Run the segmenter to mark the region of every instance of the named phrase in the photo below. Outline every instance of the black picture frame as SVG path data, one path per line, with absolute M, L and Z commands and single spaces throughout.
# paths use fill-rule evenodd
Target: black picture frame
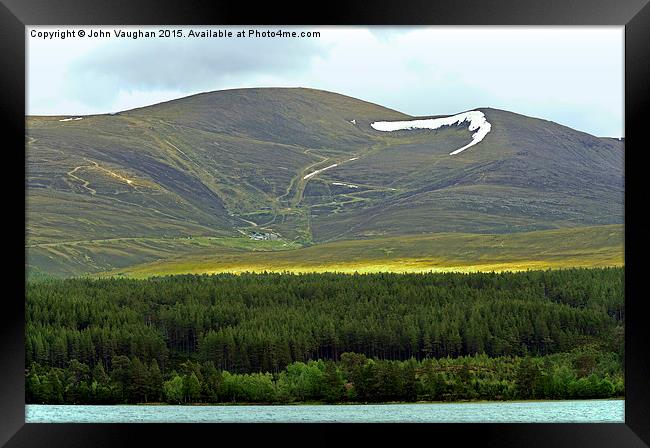
M 645 345 L 650 333 L 644 310 L 642 251 L 645 231 L 642 216 L 645 207 L 641 202 L 643 183 L 644 134 L 648 132 L 647 118 L 650 114 L 650 0 L 555 0 L 549 1 L 495 0 L 453 2 L 447 1 L 338 1 L 319 4 L 255 3 L 229 1 L 113 0 L 0 0 L 0 39 L 2 100 L 0 112 L 5 131 L 2 141 L 4 168 L 2 179 L 5 204 L 5 246 L 12 250 L 4 256 L 6 263 L 0 329 L 0 392 L 0 443 L 9 446 L 118 446 L 130 443 L 151 443 L 152 437 L 165 442 L 199 443 L 200 437 L 208 437 L 209 443 L 222 443 L 225 430 L 248 442 L 253 437 L 290 442 L 296 429 L 287 425 L 258 425 L 259 431 L 242 429 L 239 425 L 116 424 L 24 424 L 24 373 L 24 240 L 9 235 L 25 234 L 18 216 L 24 216 L 25 197 L 19 193 L 21 168 L 25 169 L 24 152 L 19 151 L 25 140 L 25 25 L 196 24 L 380 25 L 625 25 L 625 135 L 626 143 L 625 240 L 626 296 L 625 379 L 626 383 L 625 424 L 463 424 L 409 425 L 405 433 L 388 425 L 353 425 L 363 430 L 365 436 L 379 438 L 392 433 L 416 444 L 415 431 L 432 442 L 446 440 L 465 441 L 468 436 L 486 445 L 527 447 L 596 446 L 641 447 L 650 445 L 650 352 Z M 304 435 L 294 441 L 301 443 L 345 441 L 338 428 L 324 429 L 311 424 L 298 428 Z

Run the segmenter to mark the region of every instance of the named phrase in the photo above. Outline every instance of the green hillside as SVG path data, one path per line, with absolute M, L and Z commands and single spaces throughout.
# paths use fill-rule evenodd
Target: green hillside
M 28 268 L 63 276 L 99 272 L 179 256 L 202 256 L 204 249 L 230 250 L 231 246 L 260 250 L 297 248 L 316 251 L 314 244 L 381 237 L 410 239 L 433 233 L 507 234 L 549 229 L 566 229 L 623 223 L 624 159 L 623 141 L 599 138 L 551 122 L 494 109 L 480 108 L 493 128 L 482 142 L 452 157 L 448 152 L 468 143 L 472 134 L 465 125 L 429 130 L 379 132 L 369 125 L 374 121 L 411 119 L 408 115 L 347 96 L 312 89 L 272 88 L 227 90 L 201 94 L 115 114 L 85 116 L 78 120 L 60 121 L 68 117 L 26 117 L 27 198 L 26 228 Z
M 303 248 L 278 251 L 252 251 L 242 248 L 214 246 L 192 253 L 112 271 L 101 275 L 107 276 L 126 276 L 140 278 L 152 276 L 190 273 L 255 272 L 357 272 L 364 273 L 379 272 L 512 271 L 535 269 L 553 269 L 573 267 L 591 267 L 624 266 L 623 226 L 619 225 L 602 226 L 508 234 L 477 234 L 443 233 L 412 236 L 374 238 L 363 240 L 336 241 Z
M 164 238 L 120 238 L 37 244 L 27 247 L 28 263 L 32 271 L 48 273 L 57 277 L 68 277 L 96 273 L 169 258 L 209 251 L 215 254 L 234 251 L 239 252 L 283 250 L 300 247 L 295 243 L 280 241 L 256 241 L 240 235 L 239 237 L 186 237 Z

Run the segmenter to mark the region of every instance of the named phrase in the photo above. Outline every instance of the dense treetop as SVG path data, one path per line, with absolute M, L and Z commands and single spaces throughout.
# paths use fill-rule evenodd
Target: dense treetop
M 89 380 L 99 368 L 118 385 L 115 372 L 150 371 L 160 380 L 157 391 L 158 399 L 185 380 L 184 389 L 205 385 L 205 372 L 187 370 L 187 362 L 207 366 L 210 375 L 268 375 L 287 375 L 292 366 L 322 360 L 321 371 L 333 360 L 341 381 L 356 384 L 344 368 L 342 354 L 347 352 L 381 361 L 401 361 L 424 366 L 435 359 L 474 356 L 509 359 L 519 367 L 519 359 L 554 359 L 557 367 L 560 354 L 590 350 L 614 366 L 594 380 L 622 381 L 624 298 L 624 269 L 612 268 L 511 273 L 443 274 L 261 274 L 159 277 L 147 280 L 105 279 L 46 280 L 28 283 L 26 309 L 26 367 L 54 382 L 51 371 L 81 369 Z M 143 399 L 144 391 L 128 393 Z M 199 386 L 191 379 L 194 372 Z M 495 395 L 512 396 L 502 391 Z

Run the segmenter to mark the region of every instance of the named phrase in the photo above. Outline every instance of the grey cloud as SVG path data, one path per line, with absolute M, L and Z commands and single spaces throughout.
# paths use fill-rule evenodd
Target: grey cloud
M 253 76 L 274 75 L 299 72 L 309 68 L 312 59 L 327 51 L 316 41 L 298 38 L 292 39 L 277 38 L 263 39 L 244 38 L 240 39 L 234 38 L 185 38 L 176 40 L 146 39 L 135 40 L 129 45 L 123 45 L 118 41 L 112 42 L 76 61 L 71 68 L 70 82 L 66 86 L 67 93 L 86 103 L 105 103 L 121 91 L 144 90 L 192 90 L 218 87 L 220 83 Z M 88 92 L 88 83 L 98 86 Z

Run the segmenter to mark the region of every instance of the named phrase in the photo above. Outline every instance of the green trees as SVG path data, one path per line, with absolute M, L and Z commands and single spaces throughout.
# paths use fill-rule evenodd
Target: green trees
M 519 396 L 523 398 L 537 398 L 539 391 L 542 374 L 540 367 L 534 359 L 527 357 L 522 359 L 517 368 L 515 382 Z
M 322 394 L 324 402 L 333 403 L 342 401 L 345 393 L 344 383 L 344 379 L 336 364 L 333 361 L 329 360 L 325 362 L 322 380 Z
M 222 377 L 222 373 L 215 368 L 214 363 L 210 362 L 205 362 L 202 366 L 203 376 L 204 380 L 202 384 L 202 388 L 201 392 L 204 401 L 209 402 L 217 402 L 219 399 L 219 391 L 223 379 Z
M 35 402 L 77 402 L 110 403 L 136 402 L 297 401 L 380 401 L 424 399 L 441 400 L 482 398 L 603 396 L 623 393 L 623 269 L 575 269 L 562 271 L 460 274 L 255 274 L 202 276 L 192 275 L 144 280 L 111 279 L 101 280 L 75 279 L 28 283 L 26 307 L 26 399 Z
M 54 369 L 50 369 L 47 375 L 43 384 L 43 396 L 46 397 L 47 401 L 51 403 L 58 404 L 63 402 L 63 396 L 64 390 L 63 385 L 61 379 L 61 372 Z
M 163 382 L 163 377 L 158 365 L 156 359 L 153 359 L 148 370 L 148 374 L 146 380 L 145 392 L 150 401 L 154 401 L 155 402 L 161 400 L 162 398 L 161 394 Z
M 296 362 L 288 365 L 284 371 L 280 373 L 278 382 L 283 394 L 297 401 L 304 401 L 319 400 L 323 399 L 324 393 L 323 389 L 325 372 L 325 363 L 318 361 L 309 361 L 308 363 Z
M 273 382 L 272 375 L 268 373 L 236 374 L 231 374 L 228 372 L 223 372 L 223 376 L 220 388 L 218 393 L 222 401 L 227 402 L 247 402 L 268 403 L 276 401 L 276 388 Z
M 148 371 L 138 357 L 132 357 L 130 364 L 130 368 L 128 374 L 128 381 L 127 392 L 129 397 L 131 397 L 139 402 L 148 402 Z
M 179 404 L 183 402 L 185 397 L 184 384 L 183 380 L 179 375 L 175 375 L 169 380 L 164 382 L 163 387 L 165 398 L 167 402 L 174 404 Z
M 82 363 L 75 359 L 74 359 L 69 362 L 68 368 L 64 370 L 65 386 L 64 385 L 66 400 L 73 403 L 87 403 L 90 399 L 90 387 L 89 383 L 90 377 L 90 369 L 86 364 Z
M 336 360 L 346 351 L 384 359 L 403 360 L 485 353 L 491 356 L 558 353 L 595 341 L 607 344 L 607 351 L 623 351 L 623 269 L 578 270 L 492 274 L 394 274 L 366 275 L 322 274 L 284 274 L 187 276 L 141 281 L 120 279 L 52 281 L 28 285 L 26 361 L 62 367 L 72 358 L 91 366 L 100 361 L 106 367 L 114 356 L 138 357 L 146 365 L 154 358 L 163 371 L 170 359 L 189 358 L 213 362 L 216 368 L 236 372 L 269 371 L 276 374 L 291 362 L 322 358 Z
M 190 375 L 185 375 L 183 378 L 183 388 L 186 402 L 197 402 L 200 398 L 201 390 L 201 386 L 197 376 L 193 371 Z
M 131 391 L 130 387 L 131 373 L 131 362 L 129 358 L 123 355 L 119 355 L 112 358 L 112 370 L 110 378 L 115 387 L 115 398 L 119 401 L 126 401 L 127 397 L 127 393 Z
M 359 356 L 345 352 L 342 356 L 343 371 L 351 387 L 348 391 L 349 399 L 358 401 L 367 402 L 414 401 L 417 397 L 417 387 L 416 370 L 417 362 L 413 358 L 403 362 L 368 359 L 363 356 Z
M 163 383 L 163 388 L 164 396 L 167 402 L 176 404 L 183 403 L 190 403 L 202 401 L 202 383 L 196 373 L 192 371 L 191 373 L 179 375 L 174 371 L 171 378 Z
M 625 392 L 621 367 L 612 369 L 611 362 L 615 354 L 597 354 L 592 372 L 584 376 L 575 367 L 587 352 L 593 354 L 592 348 L 541 357 L 490 357 L 482 355 L 435 359 L 396 361 L 367 358 L 364 354 L 343 353 L 339 362 L 323 360 L 293 363 L 278 374 L 264 373 L 240 374 L 217 370 L 212 363 L 184 362 L 181 371 L 174 370 L 163 375 L 153 364 L 148 368 L 136 358 L 129 360 L 128 377 L 123 377 L 126 361 L 122 359 L 112 363 L 119 372 L 107 376 L 99 363 L 95 367 L 89 380 L 82 363 L 71 362 L 69 368 L 45 367 L 32 363 L 26 378 L 26 398 L 28 403 L 138 403 L 162 399 L 169 404 L 203 403 L 224 403 L 355 402 L 435 401 L 533 399 L 571 399 L 619 397 Z M 149 379 L 143 392 L 131 382 L 142 368 Z M 117 381 L 128 381 L 131 385 L 124 389 Z

